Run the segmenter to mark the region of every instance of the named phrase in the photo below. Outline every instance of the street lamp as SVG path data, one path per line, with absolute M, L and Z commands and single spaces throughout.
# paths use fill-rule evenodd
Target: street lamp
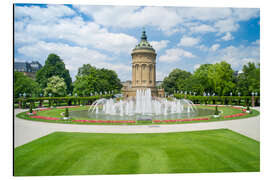
M 259 93 L 255 92 L 255 96 L 259 95 L 257 94 Z
M 192 93 L 195 95 L 193 96 L 196 96 L 196 92 Z
M 26 97 L 26 93 L 23 93 L 24 99 Z
M 254 96 L 254 92 L 250 93 L 253 95 L 251 96 Z
M 230 96 L 232 96 L 232 92 L 230 92 Z
M 40 93 L 40 97 L 44 96 L 42 95 L 44 94 Z
M 242 95 L 240 94 L 242 93 L 238 92 L 238 96 Z
M 75 97 L 77 97 L 77 93 L 75 93 Z
M 52 95 L 52 93 L 49 93 L 50 98 Z
M 21 95 L 23 94 L 19 93 L 19 97 L 23 96 Z

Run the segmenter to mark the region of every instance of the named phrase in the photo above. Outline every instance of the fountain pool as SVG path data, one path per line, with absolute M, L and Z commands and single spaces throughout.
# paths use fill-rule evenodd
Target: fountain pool
M 151 89 L 138 89 L 136 93 L 136 97 L 131 97 L 123 100 L 111 99 L 100 99 L 94 102 L 88 110 L 74 111 L 70 111 L 70 116 L 76 118 L 98 119 L 102 120 L 155 120 L 176 119 L 193 117 L 198 116 L 204 116 L 214 114 L 214 110 L 206 109 L 197 109 L 190 100 L 182 99 L 175 99 L 169 100 L 165 98 L 151 97 Z

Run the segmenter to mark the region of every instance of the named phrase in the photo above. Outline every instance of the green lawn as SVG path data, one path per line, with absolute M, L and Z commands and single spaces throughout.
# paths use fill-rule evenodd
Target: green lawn
M 229 118 L 224 118 L 223 116 L 235 114 L 239 113 L 243 113 L 241 110 L 232 108 L 229 106 L 225 106 L 221 107 L 218 107 L 218 110 L 222 112 L 220 115 L 222 116 L 218 118 L 213 118 L 212 115 L 193 117 L 191 118 L 211 118 L 208 120 L 193 121 L 175 122 L 166 122 L 154 123 L 157 124 L 177 124 L 192 123 L 205 122 L 220 121 L 238 119 L 247 118 L 259 115 L 259 111 L 253 109 L 251 114 L 247 114 L 244 116 L 235 117 Z M 53 117 L 60 118 L 60 120 L 54 121 L 50 120 L 46 120 L 34 118 L 32 118 L 24 112 L 22 112 L 16 115 L 16 116 L 20 118 L 25 119 L 36 121 L 40 121 L 54 123 L 62 123 L 77 124 L 81 124 L 88 125 L 93 123 L 72 122 L 72 120 L 78 119 L 80 118 L 72 118 L 68 121 L 64 120 L 62 120 L 63 116 L 62 117 L 61 113 L 64 113 L 65 109 L 61 109 L 53 108 L 54 109 L 43 111 L 37 111 L 37 115 L 42 116 L 49 117 Z M 80 107 L 74 107 L 70 108 L 70 111 L 85 110 L 89 109 L 89 106 L 82 106 Z M 211 106 L 213 107 L 202 105 L 198 105 L 197 108 L 208 109 L 215 109 L 215 107 Z M 129 123 L 125 123 L 128 124 L 132 125 L 145 124 L 153 124 L 151 123 L 144 123 L 140 122 L 137 124 Z M 95 123 L 95 126 L 99 124 L 104 125 L 104 123 Z M 88 120 L 93 120 L 90 118 L 82 118 Z M 113 123 L 115 125 L 120 124 L 122 123 Z
M 218 130 L 196 131 L 191 132 L 169 133 L 135 134 L 113 134 L 81 133 L 56 132 L 16 148 L 14 154 L 14 168 L 15 176 L 71 175 L 110 174 L 140 174 L 163 173 L 182 173 L 215 172 L 235 172 L 260 171 L 260 143 L 256 141 L 227 129 L 220 129 Z

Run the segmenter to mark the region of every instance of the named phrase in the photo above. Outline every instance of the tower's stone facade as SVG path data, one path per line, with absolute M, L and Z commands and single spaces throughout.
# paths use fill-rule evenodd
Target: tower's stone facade
M 122 91 L 124 97 L 135 96 L 136 94 L 137 89 L 141 89 L 150 88 L 151 90 L 152 95 L 157 96 L 163 97 L 164 95 L 164 91 L 156 89 L 156 53 L 153 47 L 148 43 L 146 33 L 145 35 L 145 30 L 143 30 L 141 38 L 141 42 L 134 48 L 131 54 L 132 58 L 132 82 L 131 87 L 123 87 Z

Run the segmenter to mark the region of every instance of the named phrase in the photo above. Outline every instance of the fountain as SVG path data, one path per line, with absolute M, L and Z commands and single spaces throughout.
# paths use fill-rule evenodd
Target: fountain
M 121 117 L 126 116 L 134 116 L 134 115 L 143 117 L 144 116 L 167 116 L 173 114 L 195 113 L 196 109 L 193 104 L 190 100 L 182 99 L 178 100 L 178 99 L 167 100 L 166 98 L 151 97 L 151 91 L 148 87 L 148 89 L 137 89 L 135 98 L 133 97 L 122 100 L 117 101 L 116 99 L 100 99 L 94 102 L 88 111 L 90 113 L 111 115 L 112 116 L 116 115 Z

